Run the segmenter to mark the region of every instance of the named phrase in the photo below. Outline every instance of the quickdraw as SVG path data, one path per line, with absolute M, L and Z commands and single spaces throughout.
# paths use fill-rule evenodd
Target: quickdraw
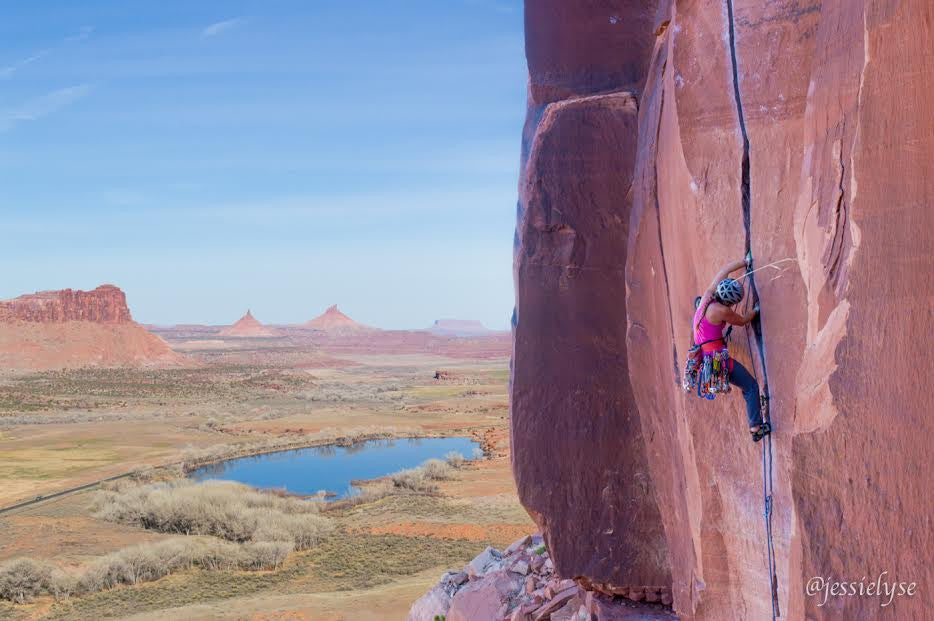
M 696 390 L 697 396 L 711 400 L 718 394 L 723 394 L 731 392 L 730 375 L 730 356 L 726 348 L 712 352 L 700 352 L 700 346 L 693 346 L 689 351 L 681 387 L 688 393 Z

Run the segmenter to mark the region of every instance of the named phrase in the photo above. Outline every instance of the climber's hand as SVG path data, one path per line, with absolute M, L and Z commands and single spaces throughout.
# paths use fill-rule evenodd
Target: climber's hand
M 760 314 L 760 308 L 758 303 L 756 303 L 752 309 L 751 312 L 749 319 L 750 322 L 756 319 Z

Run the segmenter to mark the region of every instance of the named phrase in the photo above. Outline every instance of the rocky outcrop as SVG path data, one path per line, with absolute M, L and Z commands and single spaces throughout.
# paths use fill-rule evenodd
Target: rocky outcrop
M 249 309 L 246 314 L 234 324 L 220 330 L 219 335 L 230 337 L 253 338 L 270 337 L 279 336 L 277 331 L 264 325 L 253 316 Z
M 179 366 L 191 362 L 172 351 L 166 342 L 147 331 L 132 319 L 124 293 L 113 285 L 104 285 L 92 291 L 63 290 L 36 293 L 0 302 L 0 369 L 21 371 L 83 367 L 122 367 Z
M 343 333 L 349 333 L 373 330 L 371 327 L 358 323 L 338 309 L 337 305 L 332 305 L 323 313 L 317 317 L 303 324 L 303 327 L 326 332 Z
M 669 590 L 665 587 L 649 586 L 629 589 L 615 597 L 585 589 L 573 580 L 560 578 L 555 574 L 553 563 L 540 535 L 522 537 L 503 551 L 490 547 L 473 559 L 462 571 L 446 573 L 435 587 L 412 606 L 406 621 L 436 621 L 439 617 L 451 621 L 667 621 L 676 619 L 663 605 L 671 603 Z
M 11 321 L 15 320 L 39 323 L 60 323 L 68 321 L 86 321 L 115 324 L 133 322 L 123 291 L 112 285 L 102 285 L 91 291 L 83 291 L 68 289 L 57 291 L 47 291 L 26 295 L 10 300 L 0 301 L 0 321 Z
M 472 336 L 482 336 L 495 334 L 495 331 L 488 329 L 482 322 L 475 320 L 439 319 L 434 322 L 428 331 L 434 334 L 445 336 L 467 337 Z
M 860 582 L 888 571 L 888 579 L 934 585 L 928 524 L 933 510 L 923 491 L 932 487 L 924 437 L 931 428 L 923 380 L 933 369 L 925 346 L 930 300 L 934 181 L 927 172 L 934 153 L 934 112 L 924 96 L 933 67 L 934 7 L 923 0 L 892 2 L 808 0 L 637 3 L 611 0 L 577 3 L 539 0 L 525 7 L 530 84 L 515 252 L 516 304 L 512 385 L 513 463 L 521 499 L 542 528 L 559 575 L 600 584 L 671 586 L 675 610 L 685 619 L 771 618 L 773 608 L 765 537 L 760 446 L 749 442 L 738 394 L 705 402 L 680 391 L 678 373 L 689 343 L 693 301 L 721 265 L 751 251 L 759 265 L 789 257 L 793 260 L 755 275 L 762 306 L 762 341 L 738 329 L 730 350 L 767 385 L 774 425 L 771 517 L 776 565 L 776 605 L 783 618 L 875 618 L 881 608 L 878 596 L 807 597 L 806 582 L 814 576 Z M 921 588 L 886 607 L 892 618 L 921 618 L 934 607 L 934 590 Z

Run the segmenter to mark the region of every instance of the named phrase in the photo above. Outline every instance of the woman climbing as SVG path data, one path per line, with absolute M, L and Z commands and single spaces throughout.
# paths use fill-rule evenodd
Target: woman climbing
M 694 343 L 700 347 L 700 353 L 705 359 L 709 358 L 710 368 L 718 369 L 721 362 L 725 363 L 729 383 L 741 389 L 746 406 L 747 419 L 753 440 L 757 442 L 771 432 L 770 424 L 762 419 L 758 382 L 743 365 L 729 357 L 724 332 L 725 325 L 745 326 L 755 318 L 758 312 L 758 306 L 740 315 L 731 308 L 742 300 L 744 293 L 743 286 L 728 275 L 746 266 L 746 261 L 740 260 L 723 267 L 711 283 L 708 289 L 701 297 L 693 319 L 693 331 Z M 717 388 L 710 391 L 717 392 Z

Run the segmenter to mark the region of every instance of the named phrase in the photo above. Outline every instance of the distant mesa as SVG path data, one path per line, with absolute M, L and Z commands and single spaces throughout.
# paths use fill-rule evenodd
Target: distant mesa
M 428 331 L 437 335 L 446 336 L 459 336 L 463 337 L 474 336 L 484 336 L 496 334 L 497 332 L 486 327 L 478 320 L 438 319 L 433 324 Z
M 133 322 L 127 303 L 124 292 L 114 285 L 104 284 L 89 292 L 69 289 L 54 291 L 44 291 L 21 296 L 12 300 L 0 301 L 0 321 L 10 321 L 15 320 L 47 324 L 71 321 L 86 321 L 115 324 Z
M 246 314 L 234 324 L 221 330 L 219 334 L 222 336 L 254 338 L 263 337 L 271 337 L 280 336 L 277 331 L 264 325 L 253 316 L 249 309 Z
M 304 327 L 322 331 L 340 333 L 372 331 L 376 329 L 359 323 L 340 311 L 336 305 L 331 305 L 324 313 L 301 325 Z
M 133 320 L 123 291 L 112 285 L 103 285 L 91 291 L 71 290 L 45 291 L 0 301 L 0 369 L 31 370 L 84 367 L 131 367 L 182 366 L 191 362 L 184 357 L 172 351 L 168 344 Z

